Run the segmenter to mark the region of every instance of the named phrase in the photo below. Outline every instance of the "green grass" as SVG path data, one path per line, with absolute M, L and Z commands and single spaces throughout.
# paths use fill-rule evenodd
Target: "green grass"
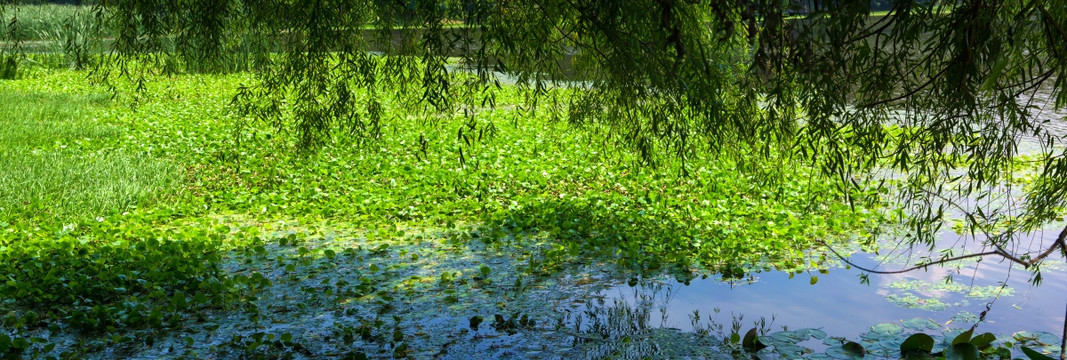
M 0 190 L 0 219 L 22 218 L 48 222 L 62 222 L 127 211 L 173 189 L 180 176 L 178 168 L 167 162 L 125 149 L 110 148 L 104 145 L 120 136 L 122 129 L 93 118 L 108 105 L 104 95 L 70 95 L 1 91 L 0 99 L 0 137 Z

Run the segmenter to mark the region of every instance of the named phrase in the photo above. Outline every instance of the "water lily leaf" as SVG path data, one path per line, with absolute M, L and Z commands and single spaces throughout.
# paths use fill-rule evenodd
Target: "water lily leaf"
M 954 344 L 954 345 L 946 349 L 944 353 L 946 360 L 980 360 L 980 352 L 977 347 L 972 344 L 967 342 Z
M 972 323 L 977 322 L 979 318 L 976 314 L 967 311 L 963 311 L 956 314 L 951 317 L 952 322 L 967 323 Z
M 902 343 L 900 345 L 901 356 L 907 358 L 910 356 L 917 353 L 922 354 L 928 354 L 933 350 L 934 340 L 931 336 L 923 333 L 918 333 L 910 336 Z
M 903 332 L 903 328 L 899 325 L 892 323 L 884 323 L 873 326 L 869 332 L 881 335 L 894 335 L 899 334 Z
M 786 358 L 790 359 L 799 358 L 810 351 L 802 347 L 795 345 L 786 345 L 782 346 L 775 346 L 775 352 L 782 358 Z
M 759 342 L 757 336 L 757 332 L 756 328 L 752 328 L 747 332 L 742 341 L 742 346 L 747 350 L 751 352 L 759 351 L 767 346 Z
M 937 337 L 939 347 L 949 347 L 953 345 L 953 340 L 966 331 L 964 329 L 954 328 L 948 328 L 943 331 L 941 337 Z
M 485 319 L 481 316 L 474 316 L 469 319 L 469 327 L 473 330 L 477 331 L 479 326 L 484 320 Z
M 938 324 L 929 319 L 916 317 L 914 318 L 902 321 L 901 323 L 905 328 L 920 331 L 928 329 L 935 329 L 939 328 Z
M 842 345 L 842 349 L 847 353 L 854 356 L 863 358 L 866 354 L 866 351 L 862 345 L 853 341 L 849 341 Z
M 1036 332 L 1022 331 L 1021 332 L 1015 333 L 1013 337 L 1018 341 L 1033 341 L 1043 346 L 1055 344 L 1059 343 L 1059 336 L 1043 331 Z
M 868 353 L 883 353 L 887 354 L 896 352 L 898 350 L 899 346 L 906 338 L 902 335 L 898 335 L 872 343 L 864 343 Z
M 806 329 L 801 329 L 793 331 L 797 336 L 799 341 L 807 340 L 810 338 L 814 338 L 820 340 L 827 338 L 827 334 L 823 331 L 819 329 L 808 328 Z
M 981 350 L 989 347 L 992 342 L 996 340 L 996 336 L 989 332 L 973 337 L 969 342 L 974 345 Z
M 810 337 L 807 333 L 803 333 L 799 331 L 780 331 L 765 337 L 764 340 L 768 340 L 768 345 L 772 344 L 776 345 L 783 344 L 794 344 L 809 339 Z
M 774 333 L 761 338 L 761 342 L 768 346 L 779 347 L 795 343 L 797 342 L 788 336 L 778 333 Z
M 863 358 L 867 353 L 861 344 L 855 342 L 849 341 L 842 345 L 829 348 L 825 351 L 827 355 L 835 359 L 858 359 Z
M 956 345 L 970 342 L 973 333 L 973 329 L 964 332 L 956 336 L 952 341 L 951 345 L 955 346 Z
M 1027 347 L 1022 347 L 1023 353 L 1031 360 L 1054 360 L 1053 358 L 1041 353 L 1031 349 Z

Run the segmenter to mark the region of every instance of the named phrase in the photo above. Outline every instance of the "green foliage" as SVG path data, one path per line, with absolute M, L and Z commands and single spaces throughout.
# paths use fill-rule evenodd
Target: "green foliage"
M 12 116 L 1 135 L 12 156 L 55 153 L 70 158 L 69 162 L 49 163 L 66 192 L 40 192 L 33 208 L 15 200 L 0 224 L 0 272 L 6 275 L 0 288 L 0 312 L 15 336 L 53 325 L 87 338 L 116 336 L 114 344 L 129 343 L 126 330 L 170 332 L 213 309 L 237 309 L 253 324 L 269 315 L 256 305 L 265 293 L 286 283 L 285 279 L 311 277 L 338 263 L 358 260 L 358 274 L 343 273 L 342 281 L 299 287 L 300 295 L 313 299 L 358 299 L 374 306 L 380 315 L 395 312 L 399 296 L 427 290 L 418 279 L 395 279 L 398 268 L 419 261 L 426 253 L 398 253 L 412 248 L 410 228 L 440 227 L 451 230 L 442 242 L 455 249 L 470 246 L 517 247 L 515 263 L 521 270 L 502 271 L 492 263 L 480 262 L 426 278 L 444 305 L 458 306 L 468 300 L 470 289 L 494 290 L 497 284 L 526 283 L 509 277 L 516 271 L 548 275 L 576 261 L 606 261 L 643 272 L 676 271 L 682 278 L 729 268 L 737 275 L 751 267 L 776 267 L 794 272 L 809 266 L 803 251 L 812 246 L 812 237 L 831 240 L 878 219 L 874 211 L 829 218 L 804 216 L 809 209 L 850 213 L 850 207 L 833 201 L 832 189 L 805 177 L 806 168 L 798 167 L 781 183 L 762 175 L 764 166 L 751 159 L 743 167 L 727 156 L 717 165 L 691 169 L 689 178 L 677 176 L 680 163 L 665 163 L 661 170 L 641 169 L 637 155 L 608 152 L 595 132 L 569 132 L 563 137 L 549 137 L 565 127 L 515 108 L 481 109 L 475 121 L 497 120 L 496 135 L 466 147 L 455 144 L 451 125 L 468 121 L 464 116 L 440 117 L 439 126 L 426 128 L 417 122 L 385 126 L 391 136 L 372 143 L 354 144 L 339 136 L 316 153 L 278 152 L 298 144 L 267 123 L 244 123 L 242 132 L 231 130 L 245 119 L 227 110 L 233 84 L 249 80 L 246 75 L 177 77 L 135 100 L 120 95 L 111 104 L 89 94 L 92 87 L 76 72 L 35 69 L 31 77 L 3 84 Z M 314 247 L 306 235 L 288 233 L 263 241 L 256 227 L 233 227 L 223 217 L 238 213 L 264 223 L 285 219 L 331 219 L 364 230 L 368 248 Z M 225 345 L 247 355 L 270 357 L 301 348 L 280 338 L 285 334 L 264 333 L 259 339 L 247 333 Z M 501 332 L 520 331 L 545 322 L 523 313 L 501 311 L 489 321 Z M 351 336 L 382 344 L 396 332 L 369 321 L 366 330 L 351 329 Z M 108 175 L 102 161 L 126 155 L 139 159 L 124 175 Z M 66 174 L 81 163 L 107 181 L 72 182 Z M 222 263 L 274 264 L 265 254 L 284 252 L 275 265 L 236 272 L 221 269 Z M 110 186 L 147 175 L 143 192 Z M 79 197 L 135 199 L 120 206 L 75 199 Z M 390 117 L 401 113 L 390 98 L 379 99 Z M 49 353 L 39 344 L 10 351 L 28 354 Z M 521 101 L 517 91 L 499 99 L 502 107 Z M 30 192 L 20 189 L 2 194 L 25 197 Z
M 818 266 L 819 254 L 804 254 L 818 240 L 836 241 L 877 224 L 877 209 L 851 206 L 809 166 L 766 162 L 781 153 L 755 154 L 759 148 L 739 146 L 746 153 L 695 153 L 686 159 L 662 159 L 659 168 L 645 168 L 639 154 L 610 151 L 614 143 L 600 135 L 611 126 L 589 123 L 582 131 L 551 121 L 547 108 L 521 109 L 524 92 L 505 86 L 496 97 L 497 107 L 472 108 L 470 114 L 431 113 L 434 122 L 422 122 L 405 112 L 404 101 L 381 93 L 351 91 L 353 99 L 376 97 L 384 117 L 407 119 L 381 124 L 382 139 L 363 142 L 335 133 L 314 153 L 278 150 L 300 147 L 300 140 L 285 135 L 293 128 L 252 121 L 227 106 L 238 83 L 256 81 L 246 74 L 223 76 L 183 76 L 149 84 L 151 90 L 131 99 L 120 93 L 114 105 L 84 94 L 90 87 L 75 73 L 35 70 L 34 76 L 2 85 L 33 95 L 10 94 L 20 105 L 12 111 L 46 121 L 23 123 L 18 131 L 0 132 L 7 145 L 32 151 L 65 153 L 76 159 L 132 154 L 141 160 L 131 171 L 158 172 L 148 164 L 163 164 L 171 171 L 186 171 L 182 182 L 153 187 L 131 207 L 94 208 L 81 202 L 62 210 L 64 194 L 47 192 L 37 204 L 41 215 L 15 210 L 0 222 L 0 274 L 11 274 L 0 289 L 0 310 L 6 328 L 16 332 L 5 350 L 17 357 L 38 344 L 18 333 L 59 323 L 90 337 L 99 329 L 122 342 L 124 328 L 168 332 L 212 309 L 238 309 L 256 326 L 270 315 L 258 302 L 272 288 L 285 286 L 288 278 L 313 278 L 327 272 L 341 278 L 300 287 L 301 302 L 336 298 L 375 307 L 375 316 L 396 313 L 402 297 L 429 289 L 440 290 L 442 307 L 467 301 L 471 290 L 522 282 L 486 261 L 476 260 L 461 271 L 431 263 L 432 276 L 396 275 L 420 258 L 411 228 L 438 227 L 449 229 L 442 241 L 426 247 L 448 252 L 479 245 L 513 250 L 524 274 L 551 274 L 577 262 L 615 261 L 623 270 L 676 272 L 682 280 L 696 273 L 723 272 L 728 278 L 754 267 L 773 267 L 794 272 Z M 309 235 L 289 233 L 263 240 L 257 230 L 292 218 L 335 221 L 361 229 L 367 248 L 316 247 Z M 410 356 L 412 331 L 369 316 L 359 326 L 339 325 L 338 338 L 389 347 L 389 356 Z M 281 333 L 259 331 L 234 338 L 224 346 L 246 356 L 270 358 L 303 350 L 302 344 Z M 511 310 L 494 315 L 490 331 L 515 332 L 543 323 Z M 828 343 L 844 357 L 897 347 L 865 341 Z M 455 129 L 471 122 L 496 134 L 457 145 Z M 251 227 L 215 226 L 236 214 L 250 218 Z M 877 326 L 871 336 L 904 336 L 901 326 Z M 100 182 L 73 183 L 71 189 L 88 193 L 101 192 Z M 602 328 L 612 341 L 622 343 L 634 339 Z M 990 342 L 980 334 L 967 342 L 981 349 Z M 736 343 L 754 346 L 765 340 L 754 335 Z M 462 317 L 475 331 L 484 318 Z M 52 217 L 59 213 L 87 215 L 98 210 L 101 216 Z M 241 270 L 219 269 L 224 258 Z M 564 99 L 573 89 L 554 89 Z M 76 167 L 73 160 L 55 167 Z M 796 337 L 816 337 L 810 330 Z M 162 193 L 166 201 L 151 203 Z M 172 195 L 168 186 L 180 186 Z
M 104 51 L 104 40 L 101 32 L 102 24 L 101 20 L 105 17 L 103 12 L 95 12 L 88 6 L 58 5 L 27 5 L 0 6 L 0 17 L 6 20 L 0 25 L 0 54 L 8 64 L 0 65 L 0 79 L 14 79 L 18 73 L 18 67 L 43 61 L 52 65 L 77 69 L 84 69 L 94 65 L 93 57 Z M 40 56 L 41 53 L 59 54 L 59 56 Z
M 833 187 L 810 176 L 814 170 L 800 166 L 787 170 L 761 164 L 756 157 L 705 154 L 691 159 L 707 165 L 689 168 L 689 178 L 672 174 L 682 169 L 681 162 L 664 162 L 662 170 L 641 169 L 637 155 L 609 152 L 595 130 L 568 133 L 565 126 L 516 108 L 484 109 L 473 117 L 479 123 L 497 122 L 494 135 L 470 146 L 455 144 L 452 129 L 470 120 L 467 116 L 440 117 L 433 128 L 417 121 L 393 124 L 384 129 L 393 135 L 374 143 L 354 144 L 341 135 L 314 154 L 278 152 L 279 147 L 297 146 L 275 128 L 262 123 L 252 123 L 221 110 L 230 98 L 225 90 L 237 82 L 248 80 L 243 76 L 182 78 L 142 98 L 136 114 L 116 112 L 114 121 L 134 133 L 123 148 L 187 164 L 188 193 L 217 211 L 251 212 L 267 216 L 304 216 L 343 217 L 356 224 L 395 221 L 440 223 L 472 221 L 485 224 L 475 236 L 490 243 L 546 237 L 547 256 L 534 265 L 548 271 L 575 256 L 608 255 L 631 269 L 688 271 L 689 267 L 704 267 L 706 272 L 727 269 L 739 277 L 747 266 L 772 266 L 791 272 L 808 267 L 798 260 L 815 239 L 832 239 L 875 224 L 876 213 L 836 202 Z M 521 91 L 498 97 L 500 106 L 521 102 Z M 403 111 L 390 97 L 378 98 L 390 115 Z M 810 212 L 852 213 L 848 216 L 809 216 Z M 352 93 L 362 99 L 371 94 Z
M 0 59 L 0 80 L 11 80 L 16 78 L 18 73 L 18 63 L 15 56 L 4 54 Z
M 121 328 L 160 327 L 172 316 L 212 304 L 219 305 L 224 288 L 217 269 L 219 238 L 217 234 L 209 235 L 196 228 L 168 233 L 156 230 L 104 225 L 79 238 L 63 237 L 58 239 L 18 240 L 7 237 L 3 240 L 0 270 L 7 274 L 0 298 L 15 300 L 5 305 L 62 316 L 72 328 L 87 332 L 110 331 Z M 33 326 L 34 321 L 12 327 Z
M 918 333 L 910 336 L 902 343 L 900 345 L 901 357 L 909 359 L 912 358 L 922 358 L 929 355 L 933 351 L 934 339 L 926 334 Z
M 664 162 L 684 172 L 708 163 L 707 154 L 736 156 L 733 167 L 754 161 L 804 163 L 851 204 L 870 202 L 871 194 L 890 190 L 901 200 L 911 232 L 907 243 L 931 245 L 950 205 L 963 203 L 968 232 L 979 233 L 1012 218 L 1011 229 L 986 236 L 992 247 L 1005 248 L 1002 234 L 1040 230 L 1067 205 L 1067 156 L 1059 147 L 1063 140 L 1038 116 L 1032 94 L 1045 90 L 1055 109 L 1067 106 L 1067 51 L 1062 42 L 1067 24 L 1067 6 L 1061 1 L 893 1 L 889 9 L 875 13 L 867 0 L 822 7 L 800 17 L 777 1 L 696 2 L 676 1 L 378 1 L 332 0 L 299 5 L 279 0 L 173 1 L 124 0 L 106 3 L 117 56 L 95 73 L 106 83 L 124 75 L 138 83 L 156 73 L 227 71 L 226 58 L 251 58 L 257 76 L 234 99 L 242 115 L 287 130 L 301 150 L 328 148 L 340 133 L 357 143 L 373 142 L 416 119 L 435 125 L 440 116 L 470 152 L 472 141 L 493 136 L 501 121 L 477 118 L 477 109 L 510 102 L 546 111 L 548 118 L 575 126 L 548 130 L 563 135 L 572 128 L 591 128 L 615 146 L 631 149 L 644 164 Z M 1021 206 L 961 201 L 1012 186 L 1010 167 L 1024 135 L 1047 147 L 1038 158 L 1042 169 Z M 501 101 L 511 90 L 501 90 L 501 72 L 523 89 L 521 101 Z M 1024 258 L 1003 251 L 1001 255 L 1029 268 L 1043 258 Z M 880 169 L 900 173 L 901 182 L 885 184 Z M 1067 247 L 1061 240 L 1046 252 Z M 400 111 L 411 116 L 382 117 Z
M 1018 341 L 1031 335 L 1024 333 L 1016 334 L 1016 344 L 1010 341 L 1011 337 L 999 338 L 990 332 L 972 336 L 974 330 L 945 328 L 943 334 L 930 335 L 921 331 L 942 328 L 926 319 L 914 318 L 902 321 L 903 327 L 895 323 L 884 323 L 873 326 L 856 341 L 830 336 L 818 329 L 807 329 L 785 330 L 766 334 L 758 339 L 768 347 L 754 355 L 758 357 L 806 358 L 821 359 L 897 358 L 910 360 L 959 359 L 1009 359 L 1014 354 L 1024 354 L 1031 359 L 1044 359 L 1048 356 L 1029 348 L 1026 341 Z M 809 349 L 811 340 L 817 340 L 827 347 L 822 351 Z M 1038 347 L 1046 353 L 1057 351 L 1055 346 Z M 1052 334 L 1042 335 L 1055 338 Z M 1039 346 L 1038 342 L 1029 344 Z
M 1052 360 L 1051 357 L 1033 350 L 1023 346 L 1022 350 L 1027 356 L 1030 360 Z

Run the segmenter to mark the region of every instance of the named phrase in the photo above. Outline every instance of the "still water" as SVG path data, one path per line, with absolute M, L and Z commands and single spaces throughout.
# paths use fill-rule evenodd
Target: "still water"
M 814 328 L 833 336 L 858 339 L 875 325 L 889 323 L 900 324 L 917 319 L 928 320 L 930 326 L 922 331 L 932 334 L 967 328 L 978 322 L 975 333 L 991 332 L 1004 339 L 1021 331 L 1052 333 L 1058 337 L 1063 328 L 1067 294 L 1067 269 L 1061 259 L 1049 261 L 1042 270 L 1043 280 L 1039 286 L 1031 285 L 1032 273 L 1019 266 L 1012 266 L 998 258 L 989 257 L 982 261 L 959 264 L 955 267 L 937 267 L 891 275 L 870 274 L 867 285 L 860 280 L 861 270 L 848 267 L 834 267 L 825 273 L 795 274 L 791 279 L 788 273 L 774 271 L 754 273 L 741 280 L 725 281 L 720 278 L 694 279 L 688 285 L 666 278 L 646 279 L 637 287 L 622 283 L 599 294 L 608 302 L 620 301 L 635 306 L 641 302 L 653 302 L 653 322 L 660 326 L 688 331 L 698 331 L 690 316 L 698 312 L 701 317 L 727 326 L 742 315 L 743 332 L 761 318 L 767 321 L 767 330 Z M 886 256 L 854 252 L 849 259 L 859 266 L 889 270 L 904 268 L 902 262 L 886 262 Z M 1034 235 L 1033 244 L 1049 243 L 1059 231 L 1046 231 Z M 941 241 L 956 243 L 960 238 L 946 232 Z M 979 323 L 978 317 L 985 310 L 985 320 Z M 813 275 L 819 280 L 811 285 Z

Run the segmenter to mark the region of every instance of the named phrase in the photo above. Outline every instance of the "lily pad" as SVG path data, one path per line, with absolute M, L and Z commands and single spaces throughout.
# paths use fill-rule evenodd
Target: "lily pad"
M 1017 341 L 1024 342 L 1032 342 L 1042 346 L 1055 345 L 1060 342 L 1060 337 L 1049 332 L 1041 331 L 1038 332 L 1022 331 L 1014 334 L 1013 336 Z
M 991 333 L 987 332 L 973 337 L 973 338 L 969 341 L 981 350 L 989 347 L 992 342 L 996 340 L 996 336 Z
M 877 354 L 889 357 L 893 354 L 897 353 L 899 345 L 907 338 L 903 334 L 899 334 L 874 342 L 864 342 L 863 344 L 868 354 Z
M 780 346 L 776 346 L 774 352 L 780 355 L 781 357 L 789 359 L 798 358 L 802 356 L 807 353 L 811 352 L 810 350 L 796 345 L 784 345 Z
M 1025 355 L 1031 360 L 1055 360 L 1051 357 L 1046 355 L 1029 348 L 1023 346 L 1022 350 Z
M 881 323 L 873 326 L 868 332 L 871 333 L 881 335 L 894 335 L 899 334 L 903 332 L 903 327 L 899 325 L 892 323 Z
M 919 353 L 920 354 L 928 354 L 932 352 L 934 344 L 934 340 L 931 336 L 921 333 L 920 333 L 909 336 L 900 346 L 901 356 L 906 358 L 913 354 Z
M 809 339 L 811 335 L 797 331 L 781 331 L 770 335 L 769 337 L 771 341 L 773 341 L 775 345 L 782 344 L 795 344 Z
M 796 333 L 807 335 L 801 340 L 806 340 L 809 338 L 814 338 L 820 340 L 827 338 L 827 334 L 823 331 L 819 329 L 807 328 L 809 329 L 803 329 L 795 330 Z
M 807 359 L 816 360 L 830 360 L 834 359 L 833 357 L 824 353 L 820 354 L 813 354 L 807 357 Z
M 963 323 L 970 324 L 977 322 L 979 318 L 976 314 L 966 311 L 962 311 L 952 316 L 951 319 L 954 322 L 959 322 Z
M 742 341 L 742 346 L 747 350 L 751 352 L 755 352 L 761 350 L 767 346 L 761 343 L 757 335 L 757 328 L 752 328 L 747 332 Z
M 842 345 L 828 348 L 825 353 L 835 359 L 860 359 L 864 357 L 866 353 L 865 349 L 860 344 L 849 341 Z
M 947 309 L 949 305 L 936 298 L 921 298 L 915 295 L 908 293 L 903 294 L 891 294 L 886 296 L 886 300 L 887 300 L 894 304 L 905 308 L 914 309 L 919 309 L 931 311 L 941 311 Z
M 935 322 L 933 320 L 916 317 L 915 318 L 904 320 L 900 323 L 906 328 L 912 330 L 918 331 L 938 329 L 940 326 Z
M 952 341 L 952 345 L 956 345 L 964 343 L 969 343 L 973 334 L 973 329 L 971 329 L 961 333 L 955 337 Z
M 980 352 L 976 346 L 967 342 L 963 342 L 954 345 L 946 349 L 944 354 L 946 360 L 981 360 Z

